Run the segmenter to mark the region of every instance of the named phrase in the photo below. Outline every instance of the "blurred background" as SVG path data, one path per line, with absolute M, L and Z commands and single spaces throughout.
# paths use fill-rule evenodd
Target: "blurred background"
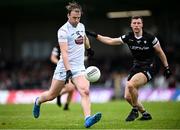
M 67 14 L 65 6 L 72 1 L 64 0 L 4 0 L 0 2 L 0 85 L 0 104 L 13 103 L 31 103 L 38 94 L 43 91 L 48 89 L 51 82 L 51 78 L 53 74 L 54 67 L 50 61 L 50 57 L 52 49 L 57 44 L 57 31 L 67 20 Z M 78 0 L 77 2 L 82 5 L 83 11 L 84 13 L 81 20 L 85 25 L 87 30 L 91 30 L 107 36 L 117 37 L 128 32 L 130 23 L 130 16 L 134 14 L 139 14 L 144 16 L 144 29 L 150 33 L 155 34 L 160 41 L 162 47 L 167 56 L 173 74 L 171 78 L 167 80 L 163 78 L 163 67 L 159 59 L 156 57 L 156 74 L 154 80 L 150 82 L 140 90 L 140 98 L 143 100 L 155 101 L 180 100 L 180 28 L 180 19 L 179 8 L 177 4 L 177 0 L 166 1 L 158 0 L 140 0 L 136 1 L 132 0 L 115 0 L 111 1 L 101 0 Z M 132 63 L 132 57 L 126 45 L 120 46 L 109 46 L 101 43 L 92 38 L 90 38 L 92 48 L 95 52 L 94 59 L 87 63 L 87 65 L 95 65 L 99 67 L 102 73 L 101 78 L 98 82 L 91 84 L 92 93 L 93 97 L 92 101 L 97 102 L 104 102 L 113 99 L 123 99 L 124 87 L 127 75 Z M 74 94 L 73 101 L 78 101 L 79 97 L 78 94 Z

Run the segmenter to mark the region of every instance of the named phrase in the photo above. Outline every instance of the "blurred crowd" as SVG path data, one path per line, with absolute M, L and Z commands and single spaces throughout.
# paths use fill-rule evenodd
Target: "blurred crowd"
M 10 62 L 1 61 L 0 64 L 0 89 L 6 90 L 10 90 L 29 89 L 46 89 L 49 85 L 53 71 L 51 63 L 49 61 L 45 61 L 33 60 L 28 59 L 28 61 L 22 61 Z

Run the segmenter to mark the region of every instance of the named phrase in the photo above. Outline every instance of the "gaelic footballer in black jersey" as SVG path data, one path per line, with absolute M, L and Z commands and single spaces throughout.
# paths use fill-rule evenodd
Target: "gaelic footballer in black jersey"
M 130 71 L 130 73 L 128 77 L 128 80 L 130 80 L 134 74 L 141 72 L 147 77 L 148 81 L 152 79 L 153 75 L 153 66 L 155 54 L 153 46 L 157 44 L 158 43 L 158 39 L 150 34 L 144 31 L 143 30 L 143 35 L 140 37 L 139 38 L 135 37 L 133 32 L 130 32 L 129 34 L 121 36 L 122 41 L 127 44 L 132 54 L 133 58 L 133 66 Z
M 126 121 L 133 121 L 139 117 L 139 111 L 142 115 L 143 116 L 139 119 L 142 120 L 151 120 L 152 118 L 151 114 L 147 112 L 143 105 L 142 104 L 138 99 L 138 89 L 144 85 L 150 80 L 152 79 L 153 75 L 153 64 L 155 56 L 155 54 L 158 56 L 163 64 L 165 70 L 164 71 L 164 75 L 167 79 L 168 78 L 170 77 L 171 73 L 165 53 L 163 51 L 157 38 L 148 33 L 143 30 L 143 18 L 140 16 L 132 16 L 130 25 L 132 30 L 133 31 L 128 34 L 117 38 L 112 38 L 107 36 L 103 36 L 94 32 L 92 32 L 86 31 L 86 35 L 87 34 L 106 44 L 111 45 L 120 45 L 124 43 L 126 43 L 128 46 L 132 54 L 133 58 L 133 66 L 126 82 L 125 92 L 124 93 L 124 97 L 129 104 L 131 105 L 132 109 L 125 120 Z

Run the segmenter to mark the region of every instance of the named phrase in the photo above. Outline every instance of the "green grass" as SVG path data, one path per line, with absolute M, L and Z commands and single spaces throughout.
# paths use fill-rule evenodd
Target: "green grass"
M 114 101 L 109 103 L 97 104 L 92 104 L 92 114 L 101 111 L 103 115 L 101 121 L 90 128 L 91 129 L 148 129 L 180 129 L 180 102 L 144 102 L 143 104 L 152 115 L 153 119 L 149 121 L 142 121 L 138 120 L 131 122 L 125 122 L 125 119 L 131 109 L 129 105 L 124 101 Z M 70 111 L 63 111 L 62 108 L 57 107 L 55 104 L 43 104 L 41 107 L 41 114 L 38 119 L 34 119 L 32 115 L 32 110 L 33 104 L 27 105 L 0 105 L 0 129 L 85 129 L 83 123 L 84 125 L 84 119 L 81 108 L 80 104 L 76 103 L 70 105 Z

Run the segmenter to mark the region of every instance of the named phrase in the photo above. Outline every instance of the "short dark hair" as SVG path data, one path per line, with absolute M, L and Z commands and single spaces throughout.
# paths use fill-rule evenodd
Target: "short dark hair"
M 80 6 L 77 2 L 73 1 L 74 2 L 69 2 L 69 3 L 66 7 L 68 14 L 72 13 L 70 12 L 74 10 L 77 12 L 81 12 L 82 14 L 82 9 L 81 4 Z
M 133 19 L 141 19 L 143 23 L 143 17 L 141 16 L 132 16 L 131 18 L 131 22 Z

